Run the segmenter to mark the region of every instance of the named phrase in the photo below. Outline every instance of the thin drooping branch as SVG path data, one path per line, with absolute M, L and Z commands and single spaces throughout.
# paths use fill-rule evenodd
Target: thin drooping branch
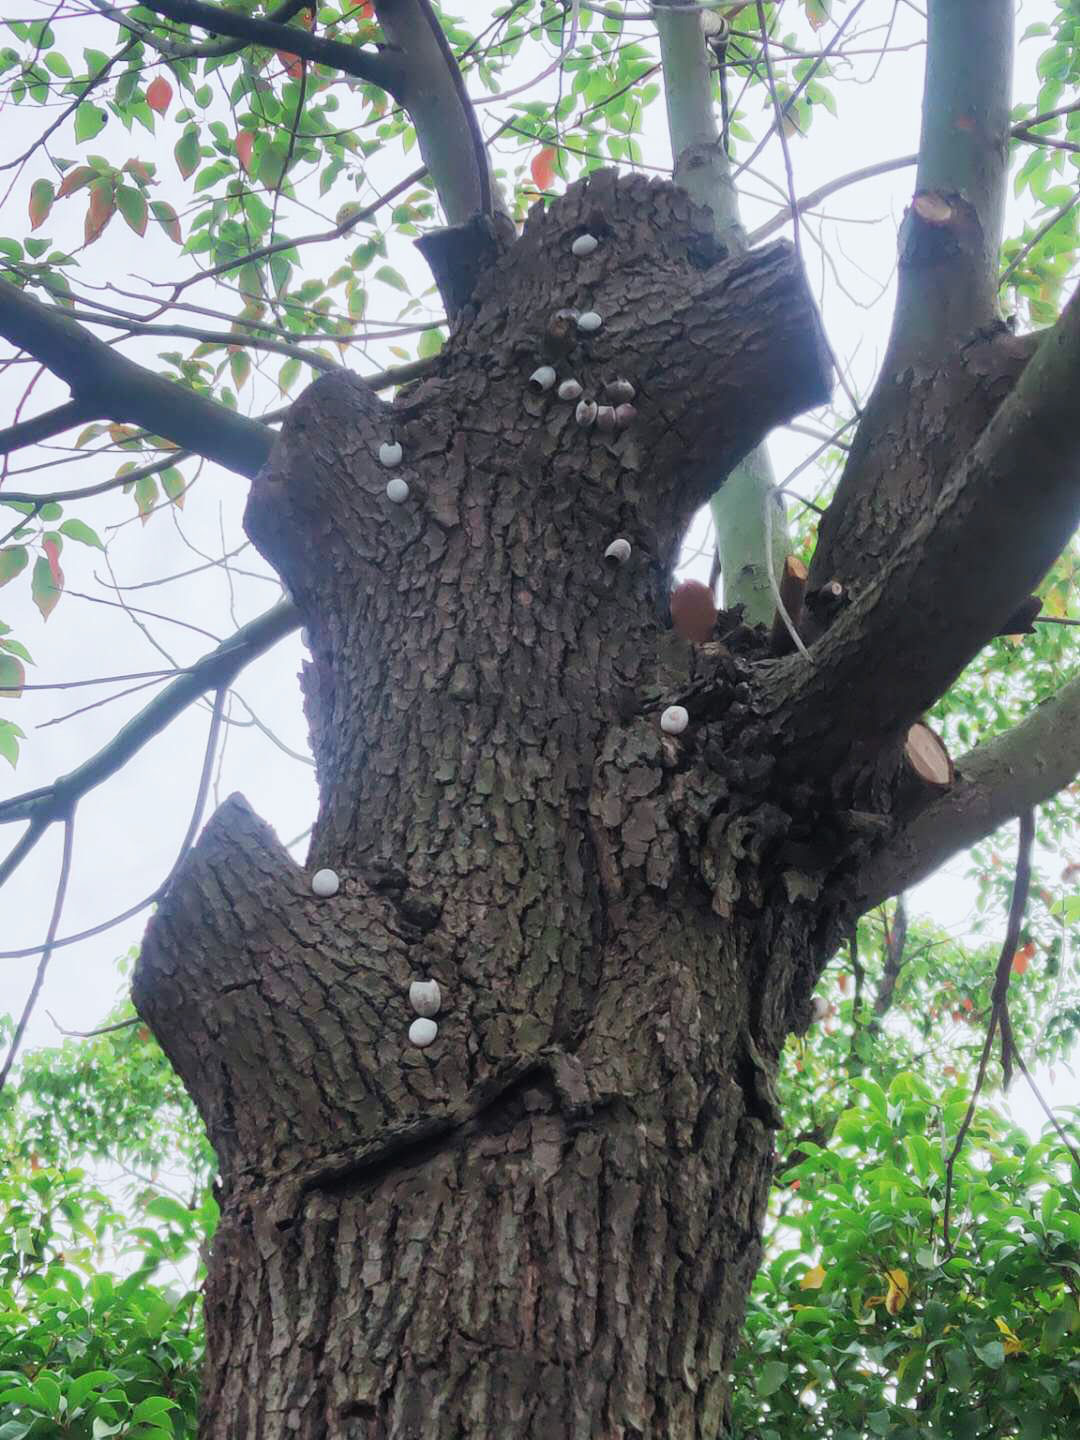
M 59 308 L 34 299 L 8 281 L 0 280 L 0 336 L 32 355 L 71 388 L 73 403 L 95 416 L 133 423 L 241 474 L 252 477 L 268 457 L 274 436 L 265 426 L 158 375 L 122 355 L 92 335 Z
M 226 688 L 248 663 L 300 625 L 300 617 L 291 602 L 283 601 L 242 628 L 180 675 L 124 726 L 98 753 L 52 784 L 0 802 L 0 824 L 18 821 L 59 818 L 85 794 L 108 779 L 185 709 L 209 689 Z
M 74 819 L 73 812 L 69 811 L 64 819 L 64 836 L 61 863 L 53 906 L 45 941 L 32 985 L 19 1020 L 16 1025 L 8 1051 L 0 1071 L 0 1092 L 2 1092 L 16 1058 L 43 984 L 49 961 L 53 950 L 67 892 L 72 859 Z
M 305 30 L 193 0 L 145 0 L 145 8 L 165 17 L 244 42 L 286 52 L 338 70 L 379 87 L 403 104 L 405 69 L 400 53 L 386 49 L 376 52 L 314 35 Z
M 942 694 L 1045 575 L 1080 521 L 1080 410 L 1075 401 L 1080 366 L 1080 295 L 1074 295 L 1054 328 L 1048 331 L 1014 388 L 970 451 L 953 469 L 933 505 L 907 527 L 893 555 L 812 649 L 813 664 L 800 657 L 778 662 L 764 686 L 766 708 L 774 713 L 790 752 L 820 770 L 836 764 L 860 741 L 876 745 L 903 734 Z
M 0 959 L 17 959 L 39 954 L 47 955 L 51 950 L 75 944 L 115 927 L 160 900 L 191 849 L 201 824 L 210 787 L 228 690 L 225 684 L 216 692 L 198 786 L 190 820 L 176 857 L 167 874 L 149 894 L 117 914 L 82 931 L 56 939 L 54 928 L 44 946 L 33 946 L 0 952 Z M 74 799 L 67 816 L 69 827 L 77 803 Z
M 1007 1086 L 1011 1068 L 1011 1026 L 1007 1005 L 1007 995 L 1013 957 L 1019 941 L 1020 929 L 1030 887 L 1031 859 L 1035 828 L 1034 812 L 1029 809 L 1021 814 L 1016 867 L 1005 937 L 997 964 L 991 998 L 991 1011 L 975 1084 L 965 1115 L 946 1163 L 946 1182 L 943 1215 L 943 1240 L 946 1254 L 951 1255 L 950 1214 L 954 1167 L 973 1119 L 977 1102 L 985 1080 L 989 1058 L 996 1030 L 1000 1025 L 1003 1045 L 1003 1067 Z
M 1043 804 L 1080 774 L 1080 680 L 1078 676 L 1004 734 L 974 749 L 957 761 L 955 784 L 913 819 L 870 862 L 858 879 L 859 909 L 865 912 L 930 875 L 952 856 L 966 850 L 1027 809 Z

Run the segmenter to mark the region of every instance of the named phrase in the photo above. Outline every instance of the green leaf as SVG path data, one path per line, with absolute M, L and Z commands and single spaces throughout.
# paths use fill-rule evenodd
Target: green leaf
M 80 1376 L 69 1385 L 66 1391 L 67 1404 L 69 1413 L 78 1409 L 89 1394 L 100 1386 L 114 1382 L 115 1378 L 111 1371 L 98 1369 L 87 1372 Z
M 200 155 L 198 132 L 196 128 L 191 128 L 184 132 L 174 148 L 174 156 L 182 178 L 187 179 L 198 167 Z
M 29 205 L 29 213 L 32 229 L 37 229 L 43 224 L 50 212 L 54 197 L 54 188 L 51 182 L 46 179 L 39 179 L 32 184 Z
M 180 224 L 175 210 L 169 203 L 164 201 L 155 200 L 150 202 L 150 208 L 154 217 L 173 241 L 178 244 L 182 243 L 182 233 Z
M 993 1340 L 982 1346 L 973 1347 L 976 1353 L 989 1368 L 996 1369 L 1000 1368 L 1006 1358 L 1003 1342 Z
M 140 236 L 145 233 L 148 217 L 148 206 L 146 198 L 141 190 L 133 186 L 119 185 L 116 190 L 116 205 L 129 227 Z
M 0 549 L 0 587 L 15 577 L 27 566 L 29 555 L 25 546 L 14 545 Z
M 135 1408 L 131 1417 L 131 1422 L 135 1423 L 151 1421 L 171 1410 L 179 1408 L 174 1400 L 162 1396 L 151 1396 L 140 1402 Z
M 80 143 L 84 143 L 95 138 L 104 127 L 108 118 L 108 114 L 103 108 L 88 102 L 82 102 L 77 108 L 75 114 L 75 138 Z
M 89 525 L 78 519 L 70 519 L 63 522 L 59 528 L 61 534 L 77 542 L 103 550 L 104 546 L 97 534 Z
M 159 476 L 162 487 L 167 497 L 181 509 L 183 508 L 187 484 L 181 471 L 175 467 L 168 467 Z
M 138 512 L 143 523 L 147 522 L 150 517 L 150 513 L 158 501 L 159 493 L 157 485 L 153 476 L 142 476 L 135 484 L 134 494 Z
M 965 1392 L 971 1387 L 971 1373 L 970 1366 L 965 1350 L 958 1348 L 953 1348 L 946 1351 L 944 1355 L 945 1366 L 949 1381 L 958 1391 Z
M 424 332 L 419 339 L 418 352 L 420 358 L 428 358 L 432 357 L 440 352 L 445 342 L 445 336 L 442 330 L 436 328 Z
M 0 720 L 0 753 L 15 769 L 18 759 L 18 740 L 25 737 L 24 731 L 11 721 Z M 2 1440 L 2 1431 L 0 1431 L 0 1440 Z
M 34 563 L 31 585 L 31 596 L 43 619 L 47 620 L 58 602 L 62 591 L 63 580 L 62 572 L 57 571 L 59 580 L 54 578 L 49 560 L 45 557 L 41 557 Z
M 392 267 L 388 265 L 382 265 L 375 273 L 375 278 L 405 293 L 409 293 L 409 288 L 403 277 Z
M 282 394 L 287 394 L 300 374 L 301 362 L 294 357 L 289 357 L 281 367 L 278 378 L 278 387 Z
M 780 1361 L 768 1361 L 758 1369 L 755 1388 L 759 1396 L 764 1398 L 772 1394 L 779 1389 L 787 1379 L 789 1367 Z
M 9 701 L 20 699 L 25 680 L 25 670 L 21 661 L 10 654 L 0 653 L 0 698 Z

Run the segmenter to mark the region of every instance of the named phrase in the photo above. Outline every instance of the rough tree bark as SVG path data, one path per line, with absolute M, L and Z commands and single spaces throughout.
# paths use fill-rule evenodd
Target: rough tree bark
M 832 934 L 831 909 L 781 846 L 803 821 L 769 798 L 770 754 L 740 704 L 747 655 L 768 647 L 765 633 L 740 632 L 695 654 L 667 630 L 667 583 L 675 550 L 719 463 L 733 463 L 772 425 L 827 396 L 829 373 L 813 304 L 788 246 L 722 262 L 704 216 L 674 187 L 599 176 L 536 216 L 456 325 L 439 375 L 387 407 L 361 381 L 328 375 L 299 402 L 249 499 L 248 531 L 288 582 L 313 644 L 303 678 L 322 793 L 308 870 L 330 865 L 344 880 L 334 899 L 313 899 L 307 877 L 237 797 L 212 822 L 149 926 L 134 995 L 199 1104 L 221 1163 L 221 1217 L 206 1294 L 209 1353 L 203 1437 L 714 1436 L 724 1421 L 727 1376 L 759 1247 L 777 1113 L 770 1080 L 786 1031 L 799 1021 Z M 636 385 L 637 420 L 619 433 L 577 426 L 574 404 L 528 390 L 528 375 L 546 357 L 594 396 L 613 377 Z M 429 974 L 444 991 L 438 1040 L 426 1051 L 407 1043 L 409 980 Z M 409 501 L 390 506 L 376 450 L 391 435 L 402 443 Z M 679 740 L 660 732 L 659 709 L 683 697 L 696 722 Z M 595 308 L 604 327 L 585 336 L 558 312 Z M 626 565 L 605 567 L 603 550 L 619 534 L 634 546 Z M 601 241 L 593 258 L 574 258 L 570 242 L 587 229 Z

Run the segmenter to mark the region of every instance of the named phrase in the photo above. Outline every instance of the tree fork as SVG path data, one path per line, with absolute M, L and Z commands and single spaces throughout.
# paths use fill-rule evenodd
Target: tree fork
M 659 710 L 677 695 L 692 647 L 666 637 L 668 577 L 686 521 L 707 494 L 718 458 L 733 463 L 771 426 L 826 395 L 829 369 L 812 300 L 788 246 L 724 261 L 704 217 L 676 187 L 600 173 L 530 220 L 520 242 L 477 287 L 431 377 L 387 405 L 359 380 L 326 375 L 297 402 L 248 502 L 247 530 L 286 580 L 312 640 L 303 679 L 322 796 L 307 867 L 298 868 L 240 800 L 222 807 L 163 899 L 141 950 L 133 996 L 197 1101 L 220 1159 L 222 1220 L 210 1265 L 203 1440 L 516 1434 L 534 1440 L 613 1432 L 714 1437 L 725 1423 L 727 1374 L 757 1258 L 778 1113 L 771 1078 L 786 1029 L 800 1019 L 832 931 L 807 903 L 793 904 L 775 850 L 786 832 L 763 793 L 771 765 L 737 714 L 706 758 L 703 731 L 678 742 L 660 731 Z M 615 432 L 577 424 L 574 403 L 528 387 L 556 321 L 557 371 L 595 397 L 616 377 L 634 384 L 636 418 Z M 435 1044 L 410 1047 L 409 982 L 430 976 L 443 990 Z M 743 671 L 718 652 L 709 708 L 722 730 Z M 343 879 L 336 896 L 315 899 L 307 875 L 328 866 Z M 615 535 L 630 540 L 630 559 L 611 569 L 601 558 Z M 732 785 L 741 786 L 730 835 L 719 812 Z M 600 258 L 574 256 L 571 241 L 588 231 Z M 409 485 L 403 505 L 386 500 L 389 477 Z M 379 464 L 385 444 L 402 446 L 399 466 Z M 600 329 L 578 330 L 573 313 L 600 315 Z

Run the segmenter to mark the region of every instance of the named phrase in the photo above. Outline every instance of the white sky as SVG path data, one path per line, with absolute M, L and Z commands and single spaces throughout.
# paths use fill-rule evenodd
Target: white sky
M 100 922 L 152 891 L 171 866 L 190 816 L 208 723 L 208 708 L 192 707 L 112 780 L 82 800 L 76 818 L 74 866 L 60 933 L 69 934 Z M 909 195 L 914 172 L 901 170 L 843 191 L 823 207 L 833 220 L 803 224 L 803 251 L 834 347 L 865 389 L 883 347 L 891 311 L 896 227 Z M 872 83 L 835 84 L 839 122 L 820 110 L 808 138 L 791 142 L 798 194 L 856 168 L 917 148 L 922 77 L 922 20 L 905 0 L 897 8 L 893 44 L 910 47 L 888 57 Z M 40 683 L 159 668 L 168 664 L 122 612 L 75 598 L 71 591 L 107 596 L 96 576 L 109 581 L 99 553 L 68 542 L 62 558 L 68 592 L 46 624 L 31 604 L 25 574 L 0 592 L 0 615 L 38 662 L 27 678 Z M 180 532 L 169 509 L 140 525 L 130 497 L 106 496 L 66 509 L 110 536 L 110 559 L 123 586 L 145 584 L 204 563 L 190 546 L 213 558 L 241 543 L 240 521 L 246 490 L 244 479 L 207 465 L 188 498 Z M 28 733 L 17 772 L 0 760 L 0 797 L 48 783 L 92 754 L 154 693 L 152 689 L 43 730 L 35 727 L 112 691 L 107 687 L 61 692 L 31 692 L 2 710 Z M 30 1033 L 31 1045 L 56 1041 L 48 1010 L 70 1029 L 97 1025 L 120 991 L 112 960 L 141 938 L 146 912 L 113 930 L 55 953 Z M 286 841 L 308 828 L 316 805 L 312 772 L 250 726 L 229 731 L 216 795 L 240 790 Z M 211 568 L 181 581 L 125 592 L 129 603 L 168 614 L 225 636 L 277 600 L 280 587 L 251 548 L 233 563 L 262 579 Z M 307 738 L 296 677 L 302 650 L 295 634 L 245 671 L 235 689 L 288 747 L 307 753 Z M 139 242 L 118 217 L 89 252 L 80 278 L 145 292 L 150 287 L 132 277 L 172 278 L 190 273 L 193 263 L 160 235 Z M 60 857 L 61 829 L 56 826 L 0 896 L 0 947 L 40 945 L 48 922 Z M 132 155 L 157 161 L 163 182 L 158 194 L 175 202 L 172 148 L 181 131 L 169 113 L 154 139 L 139 130 L 129 137 L 115 120 L 90 147 L 120 164 Z M 913 904 L 963 932 L 975 898 L 961 860 L 917 890 Z M 113 464 L 69 464 L 7 481 L 6 488 L 42 491 L 91 483 L 113 472 Z M 27 146 L 42 113 L 26 105 L 0 119 L 0 162 Z M 177 662 L 186 664 L 212 647 L 212 642 L 172 624 L 144 621 Z M 21 1010 L 35 961 L 0 961 L 0 1012 Z M 0 233 L 23 234 L 29 185 L 43 170 L 31 165 L 13 190 L 0 220 Z M 84 206 L 59 202 L 43 230 L 58 244 L 77 244 Z M 647 114 L 646 161 L 670 164 L 662 100 Z M 243 391 L 240 403 L 254 414 L 281 403 L 271 382 L 281 362 L 273 356 L 265 379 Z M 421 294 L 430 283 L 420 259 L 405 240 L 388 257 Z M 771 446 L 782 475 L 808 452 L 806 437 L 780 431 Z M 1032 40 L 1019 51 L 1015 97 L 1035 98 L 1032 70 L 1040 42 Z M 29 374 L 26 367 L 0 376 L 0 412 L 6 421 Z M 416 165 L 416 153 L 373 162 L 379 190 Z M 771 193 L 762 181 L 748 180 L 743 217 L 750 229 L 773 211 L 751 196 Z M 397 318 L 403 297 L 381 285 L 373 290 L 371 314 L 388 322 Z M 125 344 L 124 352 L 149 363 L 161 349 L 187 349 L 189 342 L 164 340 Z M 33 414 L 67 398 L 66 388 L 45 379 L 25 411 Z M 293 235 L 323 228 L 324 221 L 284 206 L 284 228 Z M 868 0 L 860 24 L 884 26 L 893 10 L 892 0 Z M 1054 12 L 1053 0 L 1024 0 L 1018 28 Z M 785 187 L 780 149 L 774 142 L 761 162 L 776 186 Z M 459 0 L 457 9 L 478 25 L 491 12 L 487 0 Z M 85 42 L 109 49 L 110 27 L 88 20 Z M 329 220 L 354 191 L 339 188 L 318 205 Z M 509 110 L 495 100 L 480 110 L 485 128 L 493 129 Z M 7 8 L 26 18 L 46 12 L 30 0 L 9 0 Z M 207 283 L 184 298 L 219 307 L 221 299 Z M 338 122 L 344 124 L 359 102 L 342 86 Z M 56 452 L 22 453 L 12 467 L 58 458 Z M 14 844 L 18 828 L 0 827 L 0 854 Z M 382 347 L 372 347 L 370 369 L 394 361 Z M 79 156 L 71 140 L 54 144 L 53 154 Z M 1024 1097 L 1015 1111 L 1026 1124 L 1035 1119 Z M 71 53 L 70 27 L 60 27 L 60 46 Z M 520 68 L 523 79 L 538 59 L 534 48 Z M 858 73 L 864 83 L 873 62 L 862 56 Z M 707 572 L 706 560 L 688 561 L 690 573 Z M 758 128 L 758 91 L 748 114 Z M 827 257 L 812 237 L 824 233 Z

